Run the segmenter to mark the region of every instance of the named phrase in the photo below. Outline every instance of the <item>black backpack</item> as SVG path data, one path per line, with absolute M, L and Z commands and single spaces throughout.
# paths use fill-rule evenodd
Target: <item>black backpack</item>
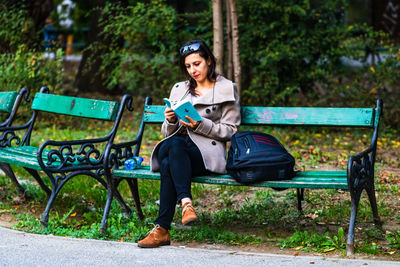
M 238 132 L 231 137 L 231 146 L 229 150 L 226 168 L 229 174 L 237 181 L 241 183 L 252 183 L 261 181 L 278 180 L 284 180 L 293 178 L 295 174 L 294 169 L 295 160 L 294 159 L 277 139 L 271 135 L 258 132 L 244 131 L 242 132 Z

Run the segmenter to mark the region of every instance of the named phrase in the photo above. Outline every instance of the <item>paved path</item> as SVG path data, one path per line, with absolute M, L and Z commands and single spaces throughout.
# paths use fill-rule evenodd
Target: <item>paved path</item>
M 127 243 L 51 236 L 30 234 L 0 227 L 0 266 L 77 266 L 81 267 L 88 266 L 211 266 L 297 266 L 322 266 L 326 267 L 335 266 L 400 266 L 400 262 L 343 259 L 333 258 L 293 256 L 218 250 L 212 250 L 167 246 L 156 249 L 139 249 L 135 243 Z

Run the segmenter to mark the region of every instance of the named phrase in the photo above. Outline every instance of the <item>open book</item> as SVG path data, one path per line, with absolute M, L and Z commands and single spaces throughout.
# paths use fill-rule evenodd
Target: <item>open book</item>
M 189 123 L 190 121 L 184 116 L 190 116 L 193 120 L 197 121 L 201 121 L 202 119 L 195 108 L 194 107 L 189 100 L 178 101 L 176 104 L 172 104 L 168 98 L 164 98 L 163 100 L 169 108 L 173 109 L 177 117 L 183 121 Z

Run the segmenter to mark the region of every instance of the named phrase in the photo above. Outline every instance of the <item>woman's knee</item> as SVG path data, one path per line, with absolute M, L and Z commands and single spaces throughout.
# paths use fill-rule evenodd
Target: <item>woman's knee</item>
M 184 151 L 186 150 L 186 146 L 187 146 L 186 142 L 183 137 L 178 136 L 175 138 L 171 138 L 170 145 L 169 144 L 168 154 L 170 158 L 180 154 L 185 152 Z
M 168 174 L 169 176 L 170 170 L 169 158 L 168 157 L 164 157 L 161 162 L 160 165 L 160 169 L 161 177 L 166 174 Z

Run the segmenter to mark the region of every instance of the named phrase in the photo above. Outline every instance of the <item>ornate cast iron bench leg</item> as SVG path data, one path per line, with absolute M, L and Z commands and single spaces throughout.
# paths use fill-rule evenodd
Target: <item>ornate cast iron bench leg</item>
M 354 231 L 357 212 L 362 191 L 365 189 L 367 192 L 371 205 L 372 211 L 373 211 L 374 221 L 376 225 L 380 225 L 380 221 L 377 208 L 374 187 L 374 164 L 373 166 L 374 158 L 374 149 L 369 149 L 355 156 L 351 156 L 348 163 L 347 174 L 348 172 L 348 181 L 349 189 L 351 197 L 351 213 L 348 236 L 347 245 L 347 255 L 351 255 L 354 254 Z
M 108 180 L 108 185 L 106 185 L 107 191 L 107 198 L 101 222 L 100 232 L 104 234 L 106 231 L 107 227 L 107 223 L 111 206 L 112 201 L 114 197 L 118 200 L 120 204 L 128 215 L 128 216 L 132 218 L 133 212 L 125 202 L 117 189 L 119 184 L 122 181 L 113 179 L 109 181 Z
M 297 198 L 298 206 L 298 210 L 301 215 L 302 212 L 302 202 L 304 199 L 304 188 L 297 188 Z
M 30 198 L 30 196 L 25 189 L 18 181 L 16 177 L 9 164 L 1 162 L 0 163 L 0 169 L 2 169 L 6 175 L 10 178 L 12 182 L 16 187 L 21 195 L 22 195 L 26 198 Z
M 142 220 L 144 219 L 144 215 L 141 208 L 140 199 L 138 188 L 138 184 L 137 179 L 128 179 L 128 184 L 130 188 L 131 192 L 135 202 L 136 212 L 137 210 L 137 215 L 140 220 Z
M 28 168 L 24 168 L 25 170 L 33 176 L 40 186 L 46 193 L 49 197 L 51 195 L 51 191 L 45 184 L 36 170 Z
M 101 222 L 100 232 L 104 234 L 106 232 L 107 226 L 108 217 L 111 206 L 111 204 L 113 199 L 113 195 L 115 191 L 114 187 L 115 189 L 114 180 L 113 182 L 112 180 L 108 182 L 107 193 L 107 198 L 103 213 L 103 216 Z
M 354 233 L 356 217 L 358 209 L 360 199 L 362 191 L 362 189 L 358 189 L 360 190 L 352 190 L 350 191 L 351 199 L 351 213 L 349 225 L 348 235 L 347 242 L 346 246 L 347 256 L 354 254 Z
M 367 191 L 368 196 L 372 210 L 373 214 L 374 223 L 377 227 L 381 229 L 382 227 L 382 223 L 378 214 L 377 202 L 376 199 L 374 183 L 370 183 L 370 181 L 366 186 L 365 190 Z

